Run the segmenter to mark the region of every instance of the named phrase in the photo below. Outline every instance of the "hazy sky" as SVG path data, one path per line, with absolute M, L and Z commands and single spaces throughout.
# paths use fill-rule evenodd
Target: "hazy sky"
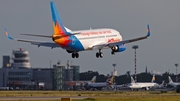
M 180 49 L 179 45 L 180 31 L 180 0 L 52 0 L 54 1 L 63 21 L 65 26 L 72 30 L 77 30 L 93 28 L 112 28 L 118 30 L 122 35 L 124 40 L 146 35 L 146 25 L 150 24 L 151 35 L 148 39 L 137 42 L 126 44 L 127 50 L 112 56 L 110 49 L 103 50 L 104 56 L 102 59 L 95 56 L 97 51 L 92 51 L 80 52 L 80 58 L 76 59 L 72 59 L 70 54 L 69 54 L 64 50 L 60 48 L 52 49 L 44 47 L 37 48 L 37 46 L 31 45 L 29 43 L 25 43 L 8 40 L 5 35 L 4 31 L 4 27 L 6 27 L 9 33 L 14 37 L 26 39 L 47 41 L 51 41 L 51 39 L 45 38 L 40 38 L 24 36 L 21 36 L 20 33 L 33 33 L 37 34 L 50 35 L 53 33 L 51 16 L 49 0 L 0 0 L 0 47 L 0 56 L 5 55 L 11 55 L 12 49 L 23 48 L 29 51 L 30 57 L 31 67 L 48 67 L 51 59 L 53 64 L 60 60 L 62 64 L 66 64 L 67 60 L 73 61 L 73 64 L 80 65 L 81 72 L 89 70 L 98 71 L 105 74 L 110 73 L 113 69 L 112 63 L 117 63 L 116 69 L 118 70 L 118 74 L 124 74 L 125 72 L 130 70 L 132 75 L 134 72 L 134 50 L 132 50 L 132 45 L 139 45 L 139 49 L 137 51 L 137 73 L 144 72 L 147 65 L 149 71 L 152 70 L 163 72 L 170 70 L 170 72 L 175 73 L 175 68 L 174 63 L 179 63 L 180 57 Z M 0 60 L 2 61 L 2 57 Z M 0 62 L 1 66 L 2 62 Z

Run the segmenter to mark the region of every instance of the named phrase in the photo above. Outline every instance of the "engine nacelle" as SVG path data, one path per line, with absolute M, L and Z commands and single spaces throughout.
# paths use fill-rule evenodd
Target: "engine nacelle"
M 122 52 L 126 50 L 126 49 L 125 45 L 122 44 L 114 46 L 111 48 L 113 52 Z

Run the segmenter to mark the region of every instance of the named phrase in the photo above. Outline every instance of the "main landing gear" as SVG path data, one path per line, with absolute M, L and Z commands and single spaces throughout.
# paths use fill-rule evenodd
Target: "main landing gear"
M 102 50 L 100 49 L 99 48 L 99 52 L 96 53 L 96 57 L 99 58 L 99 57 L 102 58 L 103 56 Z
M 115 55 L 115 52 L 113 51 L 110 52 L 112 53 L 110 54 Z
M 72 58 L 78 58 L 79 57 L 79 53 L 74 52 L 73 54 L 72 52 Z

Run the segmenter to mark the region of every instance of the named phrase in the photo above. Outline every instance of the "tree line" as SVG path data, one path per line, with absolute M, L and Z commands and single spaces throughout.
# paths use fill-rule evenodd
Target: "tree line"
M 99 74 L 98 71 L 88 71 L 86 72 L 81 72 L 80 75 L 80 80 L 84 81 L 91 80 L 93 77 L 94 76 L 98 77 L 96 78 L 96 82 L 105 82 L 107 79 L 109 75 Z M 170 82 L 168 80 L 168 76 L 170 76 L 175 83 L 176 81 L 176 75 L 166 72 L 161 75 L 155 75 L 155 80 L 154 82 L 161 84 L 163 80 L 164 82 L 165 80 L 165 84 L 166 83 Z M 118 84 L 123 84 L 130 83 L 131 81 L 130 77 L 130 73 L 128 72 L 123 75 L 120 75 L 115 77 L 115 83 Z M 153 75 L 149 72 L 144 72 L 137 74 L 137 82 L 151 82 Z M 180 79 L 180 74 L 178 74 L 178 82 Z M 133 77 L 135 76 L 133 75 L 132 75 Z

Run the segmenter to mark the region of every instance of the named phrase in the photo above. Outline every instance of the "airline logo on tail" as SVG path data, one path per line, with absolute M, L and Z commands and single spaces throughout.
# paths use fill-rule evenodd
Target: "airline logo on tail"
M 111 85 L 114 83 L 114 76 L 110 76 L 106 81 L 106 84 Z
M 60 17 L 56 8 L 55 4 L 52 2 L 50 2 L 51 11 L 52 15 L 53 24 L 54 32 L 55 35 L 65 35 L 67 31 L 66 30 L 64 27 Z
M 151 82 L 154 82 L 155 80 L 155 75 L 153 75 Z
M 63 24 L 56 8 L 55 4 L 52 2 L 50 2 L 51 11 L 52 15 L 52 21 L 53 19 L 52 23 L 53 23 L 54 34 L 52 35 L 53 41 L 60 45 L 62 47 L 68 47 L 69 43 L 73 42 L 72 41 L 68 39 L 71 37 L 67 35 L 71 33 L 67 32 Z

